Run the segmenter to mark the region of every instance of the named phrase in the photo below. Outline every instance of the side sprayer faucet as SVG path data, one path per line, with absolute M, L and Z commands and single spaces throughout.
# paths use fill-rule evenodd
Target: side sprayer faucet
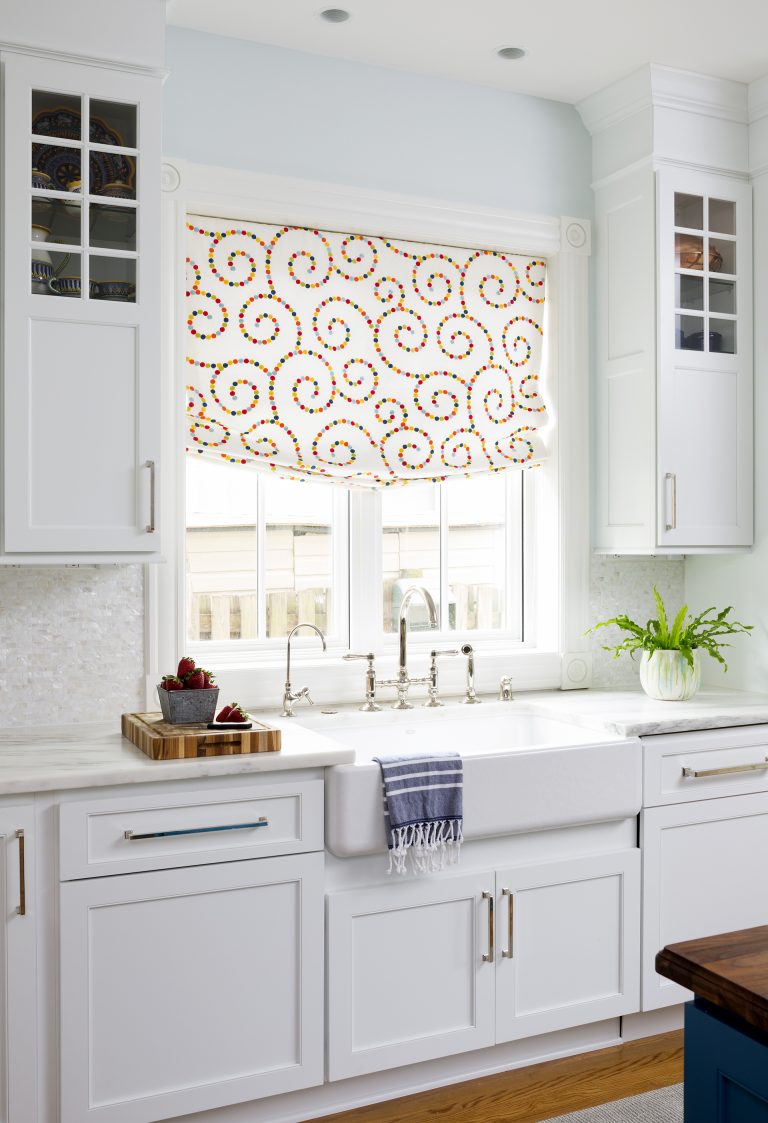
M 476 695 L 474 679 L 475 672 L 474 659 L 474 650 L 471 644 L 465 643 L 461 648 L 461 653 L 467 657 L 467 678 L 466 693 L 464 699 L 462 699 L 462 704 L 480 704 L 480 700 Z
M 296 692 L 292 692 L 290 679 L 291 657 L 291 639 L 300 628 L 309 628 L 316 632 L 322 642 L 323 651 L 326 651 L 326 640 L 321 630 L 314 624 L 307 622 L 299 622 L 290 632 L 287 638 L 287 654 L 286 677 L 283 698 L 283 704 L 282 717 L 293 717 L 293 702 L 305 698 L 310 705 L 314 704 L 310 696 L 308 687 L 303 688 Z

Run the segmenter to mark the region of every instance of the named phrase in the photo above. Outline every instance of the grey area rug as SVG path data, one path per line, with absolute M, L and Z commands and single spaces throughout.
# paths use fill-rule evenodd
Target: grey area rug
M 676 1084 L 671 1086 L 575 1112 L 554 1117 L 544 1123 L 683 1123 L 683 1084 Z

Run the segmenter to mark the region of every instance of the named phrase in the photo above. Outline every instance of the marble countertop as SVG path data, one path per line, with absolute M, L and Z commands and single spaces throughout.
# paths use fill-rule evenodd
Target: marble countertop
M 304 724 L 254 712 L 254 716 L 283 730 L 283 746 L 280 752 L 174 761 L 152 761 L 110 725 L 95 723 L 0 730 L 0 795 L 240 774 L 318 767 L 355 762 L 355 750 Z M 661 702 L 649 698 L 639 690 L 613 691 L 564 691 L 519 692 L 509 706 L 512 713 L 515 706 L 553 718 L 625 737 L 632 737 L 768 723 L 768 695 L 722 690 L 703 690 L 687 702 Z
M 264 721 L 282 730 L 282 749 L 278 752 L 267 752 L 238 756 L 209 757 L 186 760 L 153 761 L 120 734 L 111 724 L 91 723 L 0 730 L 0 795 L 217 776 L 258 773 L 318 767 L 354 761 L 355 751 L 301 725 L 269 715 Z
M 650 698 L 640 690 L 590 690 L 579 691 L 556 691 L 519 693 L 516 698 L 527 707 L 551 717 L 627 737 L 634 737 L 768 723 L 768 695 L 729 690 L 702 689 L 693 698 L 683 702 L 665 702 Z

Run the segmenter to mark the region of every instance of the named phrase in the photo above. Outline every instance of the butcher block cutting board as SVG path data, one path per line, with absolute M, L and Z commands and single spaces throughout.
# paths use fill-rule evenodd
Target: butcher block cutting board
M 218 756 L 227 756 L 279 751 L 281 747 L 281 731 L 253 720 L 251 729 L 208 730 L 204 723 L 173 724 L 163 721 L 162 714 L 158 713 L 127 713 L 122 715 L 122 734 L 153 760 L 189 759 Z

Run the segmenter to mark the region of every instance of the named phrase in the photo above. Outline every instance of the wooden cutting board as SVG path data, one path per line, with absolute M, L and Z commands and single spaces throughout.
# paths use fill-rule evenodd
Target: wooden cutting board
M 186 759 L 219 756 L 227 756 L 279 751 L 281 747 L 281 730 L 253 721 L 250 730 L 208 730 L 204 723 L 173 724 L 163 721 L 162 714 L 158 713 L 126 713 L 122 715 L 122 734 L 153 760 Z

